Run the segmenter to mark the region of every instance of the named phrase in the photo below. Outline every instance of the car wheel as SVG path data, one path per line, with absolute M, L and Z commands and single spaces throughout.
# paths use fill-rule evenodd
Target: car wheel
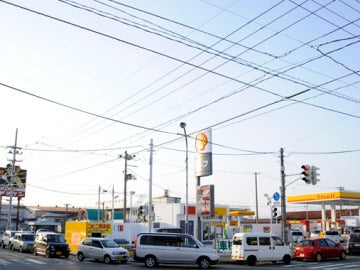
M 199 268 L 202 269 L 208 269 L 210 267 L 210 263 L 209 259 L 205 257 L 201 257 L 200 259 L 199 257 L 198 264 Z
M 285 255 L 283 259 L 283 263 L 287 265 L 291 263 L 291 256 L 289 255 Z
M 146 255 L 145 260 L 144 262 L 146 267 L 151 268 L 155 267 L 157 263 L 157 261 L 155 257 L 153 256 L 147 256 Z
M 318 262 L 322 261 L 322 257 L 321 253 L 317 253 L 315 257 L 315 261 Z
M 344 251 L 342 251 L 340 255 L 340 260 L 344 260 L 346 257 L 346 252 Z
M 80 262 L 84 260 L 84 256 L 82 252 L 79 252 L 77 255 L 77 257 Z
M 47 249 L 46 252 L 45 256 L 48 258 L 52 257 L 51 256 L 51 253 L 49 249 Z
M 251 256 L 247 258 L 247 264 L 250 266 L 254 266 L 256 263 L 256 257 L 255 256 Z
M 104 261 L 106 264 L 110 264 L 111 263 L 111 259 L 109 255 L 105 255 L 104 257 Z

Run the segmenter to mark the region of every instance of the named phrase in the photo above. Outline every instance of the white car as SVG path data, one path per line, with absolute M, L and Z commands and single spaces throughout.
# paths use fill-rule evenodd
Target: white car
M 325 232 L 325 238 L 331 239 L 332 240 L 336 242 L 336 243 L 340 243 L 341 241 L 341 235 L 338 231 L 334 230 L 330 230 Z
M 88 237 L 83 239 L 79 244 L 77 253 L 77 257 L 79 261 L 83 261 L 85 259 L 94 259 L 102 261 L 108 264 L 112 262 L 119 262 L 126 263 L 129 258 L 129 251 L 125 249 L 120 247 L 115 241 L 109 239 L 92 237 Z
M 35 234 L 30 233 L 26 233 L 20 232 L 22 233 L 16 233 L 11 243 L 12 249 L 13 251 L 18 250 L 22 253 L 23 252 L 25 251 L 32 252 L 33 250 L 35 239 Z

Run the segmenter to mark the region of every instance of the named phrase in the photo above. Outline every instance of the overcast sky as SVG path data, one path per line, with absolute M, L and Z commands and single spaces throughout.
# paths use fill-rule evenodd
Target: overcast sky
M 189 202 L 195 202 L 195 186 L 194 165 L 195 151 L 194 138 L 199 131 L 208 128 L 212 128 L 213 175 L 201 178 L 201 184 L 214 184 L 216 204 L 243 207 L 255 210 L 255 172 L 258 172 L 258 197 L 260 217 L 268 217 L 268 208 L 264 194 L 278 192 L 280 185 L 280 148 L 284 148 L 284 160 L 288 195 L 334 191 L 341 187 L 349 191 L 360 191 L 360 93 L 359 60 L 360 4 L 356 1 L 265 1 L 240 0 L 218 1 L 213 0 L 161 1 L 53 1 L 23 1 L 0 1 L 0 87 L 1 109 L 0 163 L 5 167 L 9 162 L 8 146 L 14 146 L 16 129 L 18 133 L 17 143 L 21 150 L 16 163 L 27 171 L 26 205 L 97 207 L 99 185 L 108 192 L 101 194 L 101 200 L 110 208 L 112 185 L 117 197 L 115 206 L 122 207 L 124 187 L 124 159 L 119 157 L 126 152 L 137 157 L 128 162 L 128 172 L 136 176 L 136 180 L 128 181 L 127 190 L 136 192 L 132 199 L 135 206 L 147 201 L 149 187 L 149 143 L 153 139 L 153 197 L 162 196 L 167 189 L 170 196 L 181 197 L 185 202 L 185 147 L 184 132 L 178 124 L 186 121 L 189 147 Z M 315 185 L 308 185 L 299 179 L 303 163 L 319 167 L 321 181 Z M 303 205 L 288 205 L 288 211 L 306 210 Z

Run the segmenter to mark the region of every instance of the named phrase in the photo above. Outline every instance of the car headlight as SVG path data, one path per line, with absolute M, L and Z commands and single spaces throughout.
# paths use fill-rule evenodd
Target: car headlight
M 55 246 L 54 245 L 50 245 L 50 249 L 53 250 L 55 250 Z

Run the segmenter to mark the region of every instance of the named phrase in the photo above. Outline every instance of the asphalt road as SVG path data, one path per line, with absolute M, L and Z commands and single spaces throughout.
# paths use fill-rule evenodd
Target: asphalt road
M 47 258 L 41 255 L 35 256 L 31 253 L 22 253 L 16 252 L 6 249 L 0 249 L 0 269 L 3 270 L 57 270 L 95 270 L 104 269 L 108 270 L 131 269 L 148 269 L 141 263 L 137 263 L 130 261 L 126 264 L 112 264 L 108 265 L 101 262 L 93 261 L 89 261 L 79 262 L 75 256 L 70 256 L 68 259 L 64 258 Z M 344 269 L 349 270 L 356 270 L 360 269 L 360 256 L 349 256 L 344 260 L 329 260 L 321 262 L 308 261 L 300 262 L 293 260 L 291 264 L 285 265 L 281 263 L 273 264 L 271 262 L 259 263 L 256 266 L 250 267 L 246 265 L 239 265 L 232 263 L 222 263 L 210 268 L 216 270 L 225 269 L 251 269 L 256 270 L 260 269 L 265 270 L 285 269 L 304 270 L 304 269 L 313 270 L 325 269 L 330 270 Z M 196 265 L 187 266 L 181 265 L 161 265 L 156 269 L 164 270 L 173 269 L 171 270 L 188 269 L 199 269 Z

